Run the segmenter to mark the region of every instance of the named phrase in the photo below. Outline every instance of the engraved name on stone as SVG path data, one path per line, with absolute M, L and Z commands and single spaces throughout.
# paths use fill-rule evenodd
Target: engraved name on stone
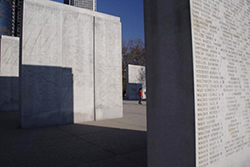
M 216 0 L 191 0 L 191 7 L 192 26 L 193 44 L 193 51 L 195 78 L 196 96 L 196 122 L 197 166 L 202 167 L 210 166 L 221 159 L 226 158 L 244 149 L 250 145 L 250 141 L 248 137 L 250 132 L 249 119 L 249 110 L 250 104 L 249 95 L 250 59 L 250 54 L 248 49 L 250 38 L 250 22 L 249 18 L 250 10 L 250 2 L 243 0 L 238 1 Z

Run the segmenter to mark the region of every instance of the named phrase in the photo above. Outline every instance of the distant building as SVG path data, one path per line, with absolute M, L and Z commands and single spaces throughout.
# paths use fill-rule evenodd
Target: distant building
M 21 33 L 21 17 L 22 13 L 21 12 L 23 4 L 23 0 L 11 0 L 9 1 L 1 1 L 0 4 L 0 9 L 4 11 L 3 12 L 0 16 L 0 35 L 4 35 L 15 36 L 20 37 Z M 96 11 L 96 0 L 64 0 L 64 3 L 67 4 L 77 7 L 88 9 L 95 11 Z
M 134 65 L 128 64 L 126 71 L 127 75 L 126 73 L 126 99 L 130 100 L 134 100 L 139 99 L 138 92 L 140 88 L 142 88 L 143 94 L 143 99 L 146 99 L 146 69 L 144 66 Z
M 10 0 L 8 1 L 1 1 L 0 4 L 0 10 L 3 10 L 3 14 L 0 15 L 3 17 L 0 17 L 0 35 L 8 35 L 13 36 L 20 37 L 21 33 L 21 22 L 22 16 L 21 18 L 22 13 L 21 12 L 23 4 L 23 0 Z M 50 0 L 46 0 L 48 1 Z
M 95 11 L 96 11 L 96 0 L 64 0 L 64 3 L 67 4 L 77 7 L 88 9 Z
M 14 31 L 14 36 L 20 37 L 21 33 L 21 15 L 22 15 L 21 11 L 23 3 L 23 0 L 12 0 L 14 3 L 13 8 L 15 9 L 11 11 L 13 12 L 11 13 L 15 14 L 15 17 L 13 22 L 14 24 L 13 23 L 14 27 L 12 28 Z
M 23 0 L 12 0 L 8 1 L 1 1 L 0 4 L 1 7 L 4 12 L 3 11 L 2 16 L 0 19 L 0 35 L 5 35 L 16 36 L 20 37 L 21 31 L 21 10 L 23 2 Z

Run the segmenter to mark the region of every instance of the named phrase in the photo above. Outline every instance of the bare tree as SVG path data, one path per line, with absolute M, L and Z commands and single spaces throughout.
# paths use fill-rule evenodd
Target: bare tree
M 123 41 L 122 52 L 122 61 L 123 79 L 123 90 L 127 89 L 126 88 L 126 68 L 128 64 L 138 65 L 145 66 L 146 62 L 145 46 L 143 41 L 140 39 L 135 39 L 133 40 Z
M 145 47 L 143 41 L 140 39 L 136 39 L 134 40 L 124 41 L 123 44 L 122 51 L 123 61 L 123 65 L 126 69 L 127 64 L 140 65 L 144 66 L 146 62 Z

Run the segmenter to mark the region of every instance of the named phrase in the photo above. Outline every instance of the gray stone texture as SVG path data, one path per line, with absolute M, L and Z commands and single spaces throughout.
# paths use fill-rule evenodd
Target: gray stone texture
M 149 167 L 162 166 L 176 166 L 219 167 L 244 167 L 249 166 L 250 162 L 249 117 L 249 80 L 250 58 L 249 43 L 250 35 L 249 31 L 250 11 L 250 2 L 246 0 L 238 1 L 217 0 L 209 1 L 204 0 L 178 1 L 169 1 L 161 0 L 155 1 L 145 0 L 146 44 L 147 59 L 148 111 L 148 163 Z
M 147 80 L 147 94 L 148 142 L 148 167 L 195 167 L 195 130 L 194 95 L 193 70 L 191 29 L 190 10 L 189 1 L 183 0 L 159 0 L 155 1 L 149 0 L 145 0 L 145 26 L 147 62 L 146 68 Z
M 1 47 L 0 45 L 1 53 L 0 72 L 0 76 L 13 76 L 18 77 L 19 71 L 19 38 L 15 37 L 7 36 L 0 36 Z
M 93 16 L 88 15 L 71 11 L 63 13 L 63 34 L 62 61 L 64 67 L 72 68 L 74 76 L 74 85 L 73 83 L 74 90 L 73 95 L 74 93 L 74 122 L 77 123 L 87 121 L 94 121 L 94 76 L 93 48 Z
M 120 22 L 119 18 L 87 10 L 52 2 L 33 0 L 24 0 L 22 44 L 21 89 L 21 95 L 22 99 L 21 106 L 21 121 L 22 127 L 38 127 L 52 125 L 58 125 L 70 123 L 76 123 L 95 120 L 95 112 L 104 113 L 97 118 L 101 119 L 106 119 L 120 117 L 122 116 L 122 98 L 119 92 L 119 84 L 121 84 L 120 69 L 121 47 L 119 43 L 121 39 L 120 26 Z M 104 46 L 111 47 L 115 51 L 95 49 L 97 47 L 98 35 L 94 35 L 103 32 L 105 41 Z M 95 20 L 99 19 L 112 24 L 111 28 L 95 28 Z M 108 75 L 103 74 L 103 81 L 97 78 L 99 69 L 110 69 Z M 101 107 L 95 110 L 95 104 L 101 103 L 108 98 L 111 103 L 103 103 Z M 100 61 L 95 61 L 93 57 L 97 57 L 101 59 L 101 55 L 108 60 Z M 110 86 L 109 82 L 118 86 L 103 88 L 106 84 Z M 112 95 L 103 92 L 112 92 L 111 88 L 117 91 Z M 110 34 L 115 33 L 106 37 L 105 34 Z M 114 41 L 118 43 L 117 48 Z M 97 96 L 100 94 L 105 96 Z M 95 99 L 95 93 L 97 94 Z
M 126 99 L 130 100 L 134 100 L 139 99 L 139 95 L 138 92 L 140 88 L 142 88 L 143 94 L 143 99 L 146 99 L 146 70 L 144 66 L 134 65 L 129 64 L 127 67 L 126 72 Z
M 114 21 L 96 17 L 95 20 L 95 102 L 96 120 L 100 120 L 112 118 L 122 117 L 122 72 L 121 65 L 122 67 L 121 56 L 121 24 Z
M 18 89 L 19 59 L 19 38 L 15 37 L 5 36 L 0 36 L 0 93 L 0 112 L 3 111 L 14 111 L 18 110 Z
M 249 29 L 250 25 L 250 1 L 246 0 L 238 1 L 216 0 L 213 1 L 197 0 L 190 1 L 193 44 L 194 74 L 195 100 L 196 143 L 196 166 L 221 167 L 235 166 L 240 167 L 250 166 L 250 148 L 249 143 L 250 129 L 250 108 L 249 104 L 250 98 L 249 94 L 250 90 L 250 62 L 250 50 L 249 45 L 250 33 Z

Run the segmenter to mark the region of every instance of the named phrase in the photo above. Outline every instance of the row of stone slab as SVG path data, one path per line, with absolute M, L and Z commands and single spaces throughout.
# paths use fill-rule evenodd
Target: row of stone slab
M 23 24 L 22 35 L 20 39 L 20 48 L 18 38 L 8 37 L 1 37 L 1 77 L 0 90 L 6 89 L 5 93 L 1 93 L 0 110 L 10 110 L 17 109 L 20 113 L 20 123 L 23 128 L 40 127 L 107 119 L 118 118 L 123 116 L 122 103 L 122 82 L 121 59 L 121 23 L 119 18 L 112 16 L 88 10 L 48 1 L 25 0 L 23 7 Z M 8 108 L 9 104 L 16 108 Z

